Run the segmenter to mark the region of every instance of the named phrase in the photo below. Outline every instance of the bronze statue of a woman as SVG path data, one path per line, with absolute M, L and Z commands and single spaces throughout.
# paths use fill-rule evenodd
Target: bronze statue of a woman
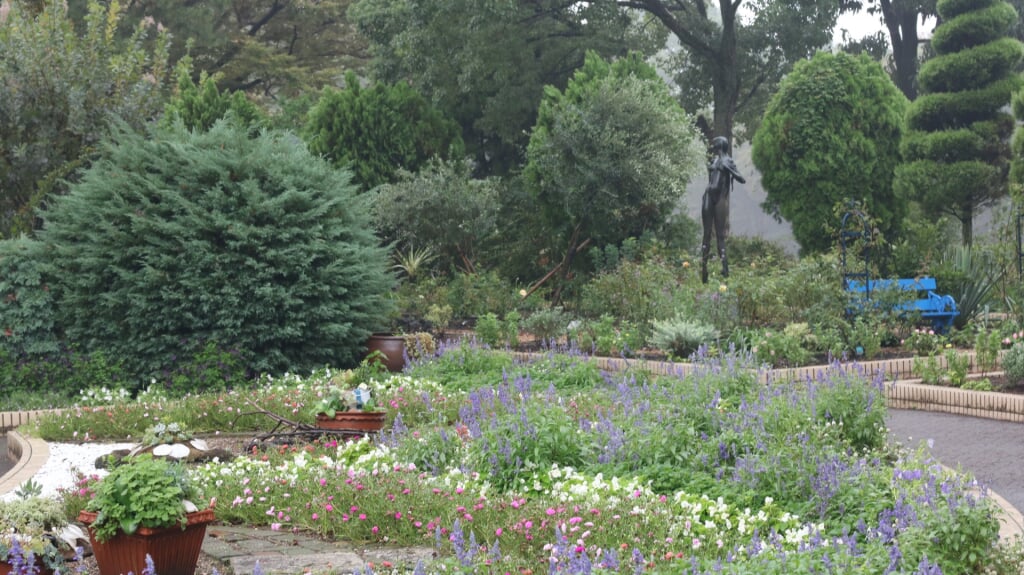
M 726 241 L 728 234 L 729 197 L 733 179 L 745 183 L 730 155 L 730 145 L 725 137 L 715 137 L 710 144 L 713 157 L 708 167 L 709 181 L 702 200 L 701 216 L 703 227 L 703 237 L 701 249 L 701 282 L 708 283 L 708 263 L 712 230 L 714 230 L 719 257 L 721 261 L 723 277 L 728 277 L 728 265 L 726 255 Z

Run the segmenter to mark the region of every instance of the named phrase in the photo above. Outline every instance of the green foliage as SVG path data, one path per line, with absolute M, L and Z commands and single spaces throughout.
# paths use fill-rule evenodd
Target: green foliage
M 346 85 L 344 90 L 326 88 L 309 113 L 305 133 L 311 152 L 325 157 L 336 166 L 351 169 L 357 182 L 364 191 L 395 180 L 400 168 L 414 174 L 433 157 L 458 158 L 463 155 L 463 145 L 458 126 L 436 109 L 420 94 L 406 83 L 401 82 L 390 85 L 379 83 L 364 89 L 353 72 L 345 75 Z
M 891 275 L 902 278 L 908 278 L 923 275 L 934 275 L 933 271 L 941 262 L 947 246 L 952 243 L 949 220 L 945 217 L 941 217 L 934 223 L 923 217 L 916 218 L 908 217 L 903 227 L 903 234 L 898 240 L 890 245 L 889 258 L 889 266 Z
M 207 75 L 205 71 L 200 74 L 198 86 L 192 79 L 192 58 L 184 58 L 176 64 L 177 90 L 165 106 L 163 121 L 169 124 L 180 121 L 190 130 L 208 131 L 215 123 L 230 113 L 240 125 L 247 126 L 255 134 L 267 121 L 263 112 L 240 91 L 220 91 L 217 87 L 215 77 Z
M 68 399 L 89 388 L 122 385 L 134 387 L 137 380 L 126 372 L 122 361 L 115 359 L 100 351 L 85 353 L 75 349 L 62 346 L 58 351 L 44 354 L 28 355 L 15 355 L 0 351 L 0 410 L 46 408 L 69 404 Z
M 978 248 L 955 245 L 946 251 L 942 264 L 935 271 L 938 293 L 951 295 L 956 302 L 959 314 L 954 320 L 954 326 L 961 330 L 982 311 L 992 298 L 993 290 L 1001 279 L 1003 273 L 989 255 Z
M 510 490 L 518 486 L 532 468 L 549 469 L 554 463 L 559 466 L 580 467 L 588 462 L 596 449 L 578 431 L 578 425 L 560 404 L 547 402 L 523 400 L 508 412 L 500 414 L 489 427 L 483 430 L 483 436 L 470 443 L 467 461 L 477 469 L 488 469 L 490 482 L 500 491 Z M 523 421 L 529 421 L 529 429 L 523 429 Z
M 766 110 L 763 123 L 754 139 L 753 161 L 760 171 L 767 196 L 763 206 L 771 213 L 789 220 L 803 253 L 820 253 L 831 249 L 834 240 L 822 231 L 825 224 L 836 230 L 840 224 L 833 214 L 834 204 L 851 199 L 861 200 L 869 211 L 877 217 L 885 236 L 895 237 L 906 213 L 905 203 L 895 197 L 892 186 L 892 171 L 899 159 L 898 149 L 907 101 L 878 64 L 866 56 L 819 52 L 811 60 L 799 63 L 785 79 Z
M 1024 382 L 1024 343 L 1015 343 L 1012 347 L 1005 352 L 1001 358 L 1000 363 L 1005 375 L 1015 384 Z
M 159 423 L 146 429 L 141 442 L 142 446 L 153 446 L 165 444 L 183 443 L 190 440 L 194 437 L 193 433 L 176 422 Z
M 0 524 L 4 524 L 4 529 L 0 536 L 0 559 L 6 568 L 11 564 L 9 553 L 13 538 L 17 538 L 23 553 L 31 552 L 42 565 L 51 570 L 66 570 L 63 553 L 73 554 L 76 546 L 60 537 L 68 523 L 61 503 L 53 497 L 41 497 L 41 486 L 29 479 L 15 491 L 16 499 L 0 501 Z M 26 569 L 35 572 L 33 565 L 29 564 Z
M 98 485 L 95 496 L 85 509 L 99 514 L 90 527 L 98 541 L 107 541 L 120 532 L 132 534 L 140 527 L 155 528 L 175 526 L 185 522 L 185 501 L 197 495 L 193 490 L 185 470 L 178 464 L 173 464 L 161 459 L 155 459 L 149 455 L 140 455 L 115 468 Z
M 993 370 L 997 367 L 1000 348 L 1001 350 L 1001 333 L 994 331 L 980 331 L 976 336 L 974 345 L 976 366 L 984 373 Z
M 881 350 L 883 335 L 883 328 L 878 318 L 868 314 L 860 314 L 852 321 L 847 338 L 850 350 L 868 360 L 875 358 Z
M 521 298 L 515 286 L 510 284 L 493 270 L 474 274 L 462 273 L 455 274 L 448 283 L 447 296 L 447 304 L 452 307 L 454 316 L 460 318 L 478 316 L 488 312 L 503 315 L 515 309 L 519 303 Z
M 590 350 L 600 355 L 608 356 L 615 355 L 630 355 L 636 350 L 642 347 L 645 341 L 644 335 L 650 328 L 642 331 L 635 323 L 624 320 L 617 321 L 611 314 L 603 314 L 599 319 L 584 321 L 570 331 L 570 337 L 577 342 L 581 349 Z
M 811 356 L 809 349 L 812 336 L 808 323 L 795 323 L 787 325 L 782 331 L 772 331 L 764 332 L 760 338 L 755 341 L 752 349 L 759 361 L 766 363 L 774 367 L 793 367 L 807 364 Z
M 514 347 L 518 345 L 519 323 L 521 316 L 517 311 L 512 310 L 505 314 L 504 320 L 492 313 L 486 313 L 477 319 L 475 330 L 477 337 L 492 348 L 505 347 Z
M 23 238 L 9 240 L 0 240 L 0 354 L 13 357 L 24 356 L 36 357 L 57 352 L 59 344 L 55 323 L 55 313 L 53 297 L 41 264 L 43 257 L 39 243 Z
M 722 296 L 735 297 L 738 318 L 744 325 L 752 327 L 775 326 L 780 328 L 790 323 L 801 322 L 812 324 L 822 323 L 826 319 L 842 316 L 845 300 L 839 280 L 838 264 L 835 257 L 829 255 L 802 258 L 791 266 L 774 265 L 770 262 L 736 270 L 730 280 L 727 293 Z
M 523 329 L 546 343 L 562 338 L 568 334 L 570 324 L 573 320 L 574 315 L 564 310 L 560 305 L 555 307 L 538 310 L 529 315 L 523 322 Z
M 903 346 L 910 349 L 918 356 L 926 356 L 933 355 L 943 347 L 945 339 L 942 335 L 936 333 L 930 329 L 916 329 L 903 341 Z
M 578 301 L 578 312 L 585 317 L 596 318 L 609 314 L 621 320 L 644 326 L 657 319 L 672 317 L 681 304 L 679 300 L 686 293 L 676 289 L 677 284 L 676 273 L 665 260 L 657 256 L 637 261 L 623 261 L 614 269 L 598 275 L 583 285 Z
M 210 391 L 218 391 L 245 386 L 252 378 L 253 374 L 249 373 L 244 359 L 238 349 L 226 349 L 211 341 L 199 346 L 192 356 L 182 361 L 164 372 L 160 378 L 166 389 L 175 396 L 182 396 L 186 394 Z
M 653 332 L 650 338 L 651 344 L 657 348 L 667 352 L 676 358 L 683 359 L 687 358 L 702 345 L 714 343 L 717 337 L 717 331 L 714 326 L 687 318 L 684 314 L 678 314 L 674 318 L 666 320 L 654 320 L 653 325 Z
M 541 0 L 534 2 L 494 2 L 487 0 L 451 0 L 443 2 L 422 2 L 407 0 L 358 0 L 349 12 L 361 35 L 370 40 L 375 76 L 385 82 L 408 82 L 420 88 L 429 100 L 436 103 L 462 126 L 464 138 L 481 171 L 490 174 L 502 174 L 519 167 L 545 85 L 564 86 L 571 73 L 583 63 L 585 50 L 595 50 L 607 58 L 635 48 L 651 53 L 664 45 L 664 31 L 646 24 L 634 15 L 623 15 L 615 4 L 589 3 L 568 6 L 559 0 Z
M 940 21 L 932 36 L 931 45 L 937 54 L 921 70 L 922 95 L 907 110 L 907 124 L 910 131 L 902 149 L 905 163 L 897 167 L 894 187 L 901 198 L 919 202 L 925 213 L 934 219 L 944 213 L 960 220 L 963 243 L 969 246 L 973 240 L 973 219 L 976 212 L 1006 193 L 1005 171 L 1011 154 L 1007 141 L 1013 128 L 1011 118 L 1001 109 L 1011 102 L 1011 95 L 1024 84 L 1016 69 L 1024 54 L 1021 43 L 1007 37 L 1010 27 L 1016 20 L 1015 11 L 1007 2 L 938 2 Z
M 431 159 L 417 173 L 405 168 L 398 170 L 396 183 L 382 185 L 374 190 L 373 210 L 376 223 L 385 236 L 406 245 L 419 246 L 441 256 L 438 267 L 445 269 L 457 267 L 469 273 L 475 272 L 479 249 L 497 232 L 497 218 L 499 206 L 500 184 L 497 179 L 476 180 L 471 177 L 470 165 L 467 161 Z
M 553 87 L 546 88 L 528 149 L 524 177 L 552 233 L 563 239 L 573 249 L 589 238 L 596 246 L 619 244 L 627 238 L 658 230 L 676 207 L 688 181 L 697 174 L 703 154 L 697 145 L 696 130 L 689 116 L 676 103 L 666 85 L 637 53 L 610 63 L 589 52 L 584 65 L 575 74 L 563 92 Z
M 158 32 L 154 47 L 148 49 L 140 43 L 152 31 L 142 23 L 124 40 L 111 34 L 121 20 L 119 5 L 90 1 L 80 35 L 66 12 L 66 3 L 46 1 L 37 15 L 23 2 L 6 2 L 5 21 L 0 27 L 0 121 L 0 237 L 32 230 L 35 208 L 43 204 L 47 195 L 63 193 L 65 185 L 61 178 L 74 179 L 71 172 L 90 156 L 93 146 L 105 133 L 111 116 L 139 127 L 159 112 L 166 73 L 168 35 Z
M 230 122 L 219 122 L 208 132 L 186 132 L 182 127 L 156 128 L 148 137 L 125 130 L 105 146 L 103 157 L 83 175 L 83 180 L 48 210 L 40 239 L 45 247 L 60 314 L 58 323 L 68 337 L 88 351 L 103 351 L 122 359 L 134 375 L 146 376 L 170 368 L 174 357 L 190 357 L 211 341 L 240 352 L 246 370 L 271 372 L 305 370 L 318 366 L 355 364 L 365 338 L 389 315 L 387 294 L 394 280 L 387 272 L 387 255 L 372 233 L 367 205 L 358 198 L 346 174 L 309 155 L 302 144 L 287 134 L 266 131 L 255 138 Z

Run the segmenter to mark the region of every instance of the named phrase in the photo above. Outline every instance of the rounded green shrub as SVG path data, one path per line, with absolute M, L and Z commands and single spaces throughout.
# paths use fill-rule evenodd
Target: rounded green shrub
M 1001 365 L 1005 375 L 1009 379 L 1014 383 L 1018 383 L 1024 381 L 1024 344 L 1020 343 L 1016 343 L 1008 350 L 1004 354 L 1001 359 Z
M 136 374 L 150 377 L 174 369 L 177 360 L 194 356 L 211 342 L 238 352 L 249 370 L 274 372 L 306 370 L 325 365 L 353 365 L 361 355 L 361 344 L 388 316 L 393 277 L 388 270 L 387 254 L 373 234 L 368 207 L 350 182 L 350 175 L 309 154 L 300 139 L 283 132 L 265 132 L 252 139 L 245 128 L 223 120 L 206 132 L 188 132 L 182 126 L 156 127 L 148 136 L 121 129 L 103 146 L 101 158 L 45 214 L 39 240 L 43 243 L 57 300 L 58 322 L 69 342 L 88 350 L 102 350 L 119 358 Z

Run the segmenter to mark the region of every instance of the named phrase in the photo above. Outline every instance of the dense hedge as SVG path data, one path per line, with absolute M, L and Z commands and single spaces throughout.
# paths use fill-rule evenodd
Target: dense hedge
M 372 233 L 367 204 L 357 196 L 348 174 L 309 154 L 302 142 L 288 133 L 266 132 L 252 139 L 245 129 L 221 121 L 208 132 L 188 133 L 182 126 L 154 128 L 148 136 L 121 129 L 103 149 L 103 153 L 71 191 L 44 214 L 45 225 L 38 236 L 47 253 L 60 324 L 70 342 L 86 351 L 102 351 L 123 359 L 131 372 L 148 375 L 172 369 L 176 359 L 196 356 L 210 342 L 238 351 L 249 369 L 263 371 L 307 370 L 318 366 L 351 364 L 359 358 L 363 341 L 385 318 L 393 279 L 387 269 L 387 255 Z
M 28 239 L 0 240 L 0 354 L 14 357 L 30 355 L 35 356 L 56 352 L 59 347 L 56 335 L 52 293 L 44 276 L 41 263 L 42 257 L 40 244 Z

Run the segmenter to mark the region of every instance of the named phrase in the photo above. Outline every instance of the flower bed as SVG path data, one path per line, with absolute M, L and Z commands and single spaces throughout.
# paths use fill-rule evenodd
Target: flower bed
M 943 469 L 925 453 L 900 453 L 886 444 L 881 384 L 852 369 L 833 367 L 816 381 L 758 386 L 756 374 L 729 359 L 707 362 L 686 378 L 605 375 L 587 383 L 545 380 L 537 367 L 510 368 L 504 376 L 482 371 L 478 388 L 445 393 L 435 380 L 406 375 L 389 385 L 403 401 L 391 432 L 378 442 L 322 443 L 282 448 L 222 465 L 210 464 L 195 471 L 195 478 L 219 499 L 218 516 L 227 521 L 269 525 L 278 530 L 299 529 L 353 541 L 406 544 L 434 541 L 441 555 L 437 569 L 469 570 L 577 572 L 585 567 L 627 572 L 638 569 L 706 572 L 721 566 L 727 572 L 805 572 L 830 561 L 841 572 L 928 572 L 937 564 L 946 572 L 1004 565 L 1015 557 L 994 547 L 998 530 L 993 504 L 975 495 L 973 481 Z M 931 537 L 945 532 L 940 546 Z

